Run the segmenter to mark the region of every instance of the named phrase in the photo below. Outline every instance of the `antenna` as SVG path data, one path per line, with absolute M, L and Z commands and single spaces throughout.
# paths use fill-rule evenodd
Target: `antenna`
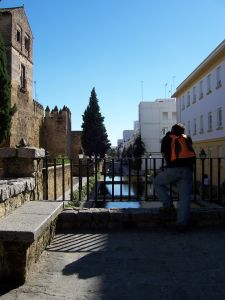
M 143 81 L 141 81 L 141 99 L 143 103 Z
M 166 82 L 165 84 L 165 98 L 167 98 L 166 92 L 167 84 Z
M 172 76 L 173 82 L 172 87 L 173 85 L 172 92 L 175 88 L 174 84 L 176 76 Z

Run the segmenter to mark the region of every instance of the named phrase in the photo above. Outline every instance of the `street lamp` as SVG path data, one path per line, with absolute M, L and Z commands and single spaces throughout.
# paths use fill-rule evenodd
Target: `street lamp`
M 203 161 L 205 159 L 207 155 L 206 154 L 205 150 L 203 149 L 202 148 L 199 154 L 199 156 Z
M 150 171 L 151 169 L 151 164 L 152 154 L 150 152 L 149 156 L 150 160 Z

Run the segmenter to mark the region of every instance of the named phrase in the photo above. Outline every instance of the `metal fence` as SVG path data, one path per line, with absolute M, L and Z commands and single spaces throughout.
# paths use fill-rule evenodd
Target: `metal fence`
M 61 159 L 60 163 L 55 160 L 49 160 L 46 155 L 45 162 L 45 177 L 44 181 L 45 189 L 45 198 L 49 200 L 49 181 L 48 170 L 51 166 L 54 170 L 54 177 L 52 185 L 54 189 L 54 195 L 51 200 L 56 200 L 60 196 L 63 201 L 67 200 L 76 201 L 92 201 L 96 202 L 115 201 L 158 201 L 154 188 L 153 181 L 155 176 L 160 172 L 164 170 L 165 164 L 164 159 L 160 158 L 156 158 L 124 159 L 117 160 L 113 159 L 71 159 L 69 160 Z M 203 159 L 197 158 L 193 170 L 193 200 L 209 201 L 224 205 L 225 201 L 225 158 L 205 158 Z M 65 166 L 69 164 L 70 168 L 69 191 L 65 187 Z M 172 184 L 168 187 L 170 195 L 175 199 L 179 200 L 176 190 L 176 186 Z M 61 193 L 57 196 L 57 172 L 61 172 Z

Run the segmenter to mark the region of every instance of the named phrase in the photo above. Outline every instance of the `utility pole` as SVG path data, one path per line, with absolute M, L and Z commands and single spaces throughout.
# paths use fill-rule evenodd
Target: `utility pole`
M 165 83 L 165 98 L 167 98 L 166 89 L 167 87 L 167 83 Z

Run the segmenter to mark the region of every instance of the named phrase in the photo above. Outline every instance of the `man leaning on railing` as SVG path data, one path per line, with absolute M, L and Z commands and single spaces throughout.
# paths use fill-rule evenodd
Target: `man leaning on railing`
M 165 212 L 174 211 L 175 209 L 173 202 L 173 200 L 168 193 L 168 185 L 172 183 L 176 183 L 178 191 L 179 197 L 179 201 L 177 215 L 177 229 L 180 231 L 184 231 L 187 227 L 188 222 L 189 220 L 193 179 L 193 166 L 195 162 L 196 156 L 192 146 L 192 142 L 191 137 L 184 135 L 185 129 L 182 124 L 176 124 L 172 127 L 171 131 L 166 134 L 162 140 L 161 147 L 161 152 L 166 162 L 166 168 L 162 172 L 158 174 L 154 180 L 154 184 L 155 190 L 159 197 L 159 198 L 163 205 L 160 210 Z

